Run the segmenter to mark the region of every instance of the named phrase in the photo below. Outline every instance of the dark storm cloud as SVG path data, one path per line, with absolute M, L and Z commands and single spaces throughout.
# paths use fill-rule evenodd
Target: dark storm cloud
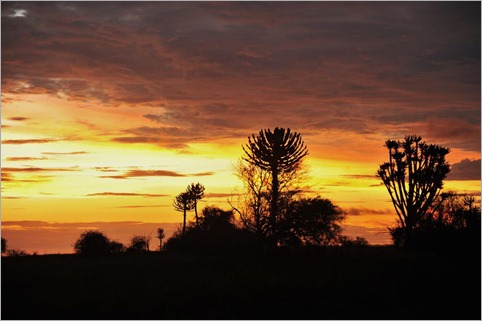
M 480 2 L 135 2 L 2 2 L 2 90 L 6 93 L 47 93 L 79 101 L 96 100 L 104 105 L 163 106 L 164 113 L 143 114 L 146 119 L 160 125 L 159 129 L 131 128 L 128 135 L 116 137 L 113 141 L 125 143 L 152 143 L 174 148 L 186 147 L 186 142 L 216 138 L 220 134 L 232 136 L 289 121 L 290 126 L 302 130 L 320 131 L 327 129 L 365 134 L 377 129 L 397 126 L 397 131 L 413 130 L 413 122 L 425 127 L 428 135 L 443 135 L 429 120 L 437 117 L 449 122 L 453 119 L 470 126 L 470 136 L 465 142 L 449 136 L 446 144 L 469 150 L 480 148 L 480 120 Z M 155 132 L 176 138 L 171 144 L 154 137 Z M 202 123 L 203 134 L 192 132 Z M 175 128 L 166 133 L 166 123 Z

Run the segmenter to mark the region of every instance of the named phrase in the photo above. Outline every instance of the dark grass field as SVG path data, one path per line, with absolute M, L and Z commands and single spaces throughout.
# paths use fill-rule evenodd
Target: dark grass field
M 274 255 L 251 254 L 247 255 L 177 255 L 165 253 L 123 254 L 97 258 L 87 258 L 74 255 L 53 255 L 1 258 L 1 319 L 249 319 L 481 319 L 481 287 L 480 252 L 454 251 L 448 253 L 408 252 L 388 247 L 370 247 L 365 248 L 334 248 L 311 251 L 281 252 Z

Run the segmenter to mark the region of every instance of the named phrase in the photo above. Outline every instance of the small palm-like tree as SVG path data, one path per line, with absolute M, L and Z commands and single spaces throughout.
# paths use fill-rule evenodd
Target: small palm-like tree
M 194 203 L 190 194 L 191 193 L 185 192 L 181 193 L 175 197 L 173 204 L 175 210 L 181 212 L 183 212 L 183 229 L 182 233 L 183 237 L 185 235 L 186 225 L 186 212 L 192 210 L 194 206 Z
M 196 184 L 193 183 L 187 187 L 187 191 L 190 195 L 192 199 L 194 207 L 196 223 L 196 227 L 199 223 L 199 220 L 197 210 L 197 201 L 202 199 L 204 196 L 205 187 L 201 184 L 200 183 L 196 183 Z

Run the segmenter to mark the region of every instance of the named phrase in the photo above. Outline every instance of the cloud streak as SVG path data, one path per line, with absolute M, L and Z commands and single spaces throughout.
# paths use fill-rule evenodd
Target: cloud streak
M 43 157 L 7 157 L 6 160 L 9 161 L 31 161 L 42 160 L 46 160 L 49 158 Z
M 89 154 L 89 152 L 83 151 L 75 151 L 71 152 L 42 152 L 42 154 L 47 155 L 78 155 Z
M 215 174 L 214 172 L 203 172 L 191 174 L 184 174 L 172 171 L 164 170 L 144 170 L 137 169 L 133 170 L 130 170 L 122 174 L 118 175 L 108 175 L 98 176 L 101 178 L 124 179 L 144 177 L 188 177 L 207 176 L 211 176 Z M 109 171 L 108 169 L 104 169 L 101 171 Z
M 118 197 L 118 196 L 123 197 L 161 197 L 170 196 L 166 194 L 160 194 L 140 193 L 120 192 L 101 192 L 99 193 L 93 193 L 85 195 L 90 197 L 97 196 L 107 196 L 107 197 L 111 196 Z
M 1 143 L 4 144 L 39 144 L 50 143 L 60 141 L 57 139 L 10 139 L 6 140 L 2 140 Z

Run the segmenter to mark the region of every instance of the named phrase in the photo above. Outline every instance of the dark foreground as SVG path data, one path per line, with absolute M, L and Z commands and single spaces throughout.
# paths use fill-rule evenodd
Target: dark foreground
M 371 247 L 363 249 L 325 249 L 321 251 L 286 252 L 271 256 L 253 254 L 240 256 L 196 256 L 149 253 L 142 255 L 123 254 L 94 259 L 68 255 L 54 255 L 1 258 L 1 319 L 8 319 L 386 319 L 481 319 L 481 284 L 480 253 L 466 253 L 458 251 L 443 254 L 406 252 L 387 247 Z

